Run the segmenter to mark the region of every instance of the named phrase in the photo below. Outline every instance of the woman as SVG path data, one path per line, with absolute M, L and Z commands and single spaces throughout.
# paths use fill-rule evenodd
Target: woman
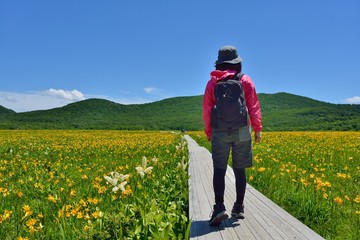
M 255 142 L 259 143 L 261 139 L 261 133 L 262 127 L 260 107 L 254 84 L 248 75 L 241 75 L 242 65 L 242 59 L 238 56 L 236 48 L 232 46 L 223 46 L 218 53 L 218 58 L 215 64 L 216 69 L 210 73 L 211 78 L 208 82 L 206 86 L 203 102 L 203 119 L 205 127 L 205 133 L 212 146 L 212 155 L 214 172 L 213 179 L 213 185 L 215 197 L 215 203 L 213 213 L 209 223 L 212 227 L 220 225 L 222 221 L 228 218 L 224 204 L 225 176 L 230 150 L 232 150 L 233 169 L 236 181 L 236 200 L 231 211 L 231 215 L 238 218 L 244 218 L 244 207 L 243 202 L 245 194 L 246 184 L 245 168 L 252 167 L 251 129 L 253 129 Z M 235 79 L 238 75 L 245 97 L 246 105 L 250 119 L 247 125 L 237 128 L 227 129 L 221 128 L 216 124 L 215 119 L 211 119 L 216 102 L 214 91 L 216 84 L 220 81 L 225 81 L 228 79 Z

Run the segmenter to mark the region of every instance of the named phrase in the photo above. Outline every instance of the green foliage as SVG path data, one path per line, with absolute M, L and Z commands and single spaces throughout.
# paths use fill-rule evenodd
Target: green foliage
M 275 94 L 259 94 L 259 101 L 260 101 L 263 118 L 264 131 L 304 131 L 308 130 L 315 131 L 330 131 L 334 130 L 341 131 L 360 131 L 360 105 L 338 104 L 332 104 L 314 100 L 309 98 L 294 95 L 285 93 L 279 93 Z
M 203 130 L 202 107 L 203 95 L 199 96 L 181 97 L 171 98 L 151 103 L 141 104 L 124 105 L 101 99 L 90 99 L 70 104 L 63 107 L 46 110 L 17 113 L 0 106 L 0 129 L 90 129 L 135 130 L 143 129 L 148 130 Z M 258 94 L 262 112 L 264 131 L 295 131 L 310 130 L 314 131 L 323 130 L 330 130 L 360 131 L 360 105 L 338 104 L 331 104 L 300 96 L 284 93 L 275 94 Z
M 201 108 L 202 96 L 195 97 L 179 97 L 146 104 L 142 104 L 124 105 L 101 99 L 91 99 L 70 104 L 64 107 L 47 110 L 27 112 L 14 114 L 0 114 L 0 129 L 101 129 L 124 130 L 137 130 L 141 129 L 150 130 L 180 130 L 184 128 L 196 130 L 202 127 Z
M 6 108 L 0 105 L 0 114 L 11 114 L 16 113 L 14 111 Z

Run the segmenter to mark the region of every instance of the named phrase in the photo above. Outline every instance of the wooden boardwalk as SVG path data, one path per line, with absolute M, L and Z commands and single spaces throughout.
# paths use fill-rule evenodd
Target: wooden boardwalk
M 247 186 L 244 203 L 245 209 L 245 219 L 241 220 L 230 218 L 222 223 L 219 227 L 211 227 L 208 225 L 214 202 L 214 196 L 212 182 L 213 169 L 211 155 L 208 150 L 199 146 L 190 136 L 184 135 L 188 143 L 190 159 L 189 166 L 189 214 L 192 221 L 190 232 L 190 239 L 202 239 L 217 240 L 222 239 L 226 240 L 237 239 L 249 240 L 253 239 L 309 239 L 314 240 L 323 238 L 270 200 L 248 184 Z M 235 200 L 235 177 L 231 168 L 229 166 L 226 174 L 225 205 L 229 214 Z

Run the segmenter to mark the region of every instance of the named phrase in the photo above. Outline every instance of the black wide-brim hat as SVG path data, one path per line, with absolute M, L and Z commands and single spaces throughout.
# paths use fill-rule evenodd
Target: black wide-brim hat
M 218 58 L 215 64 L 218 65 L 225 63 L 233 64 L 237 64 L 243 61 L 241 57 L 239 57 L 237 53 L 237 49 L 233 46 L 225 46 L 221 48 L 220 47 L 218 54 Z

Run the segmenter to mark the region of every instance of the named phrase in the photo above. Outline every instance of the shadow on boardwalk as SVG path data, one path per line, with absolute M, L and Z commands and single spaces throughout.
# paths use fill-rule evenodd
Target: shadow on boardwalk
M 190 231 L 190 239 L 222 239 L 226 240 L 233 239 L 302 239 L 308 239 L 315 240 L 323 238 L 263 195 L 247 183 L 246 193 L 244 202 L 246 219 L 240 220 L 230 218 L 222 223 L 219 227 L 210 227 L 208 223 L 214 202 L 212 183 L 212 178 L 213 172 L 211 155 L 208 150 L 199 146 L 190 136 L 184 135 L 188 143 L 190 160 L 189 165 L 189 213 L 192 223 Z M 226 186 L 224 199 L 226 208 L 230 210 L 235 200 L 236 193 L 235 188 L 235 177 L 230 166 L 226 173 Z
M 195 238 L 200 237 L 206 235 L 210 235 L 214 232 L 218 232 L 226 230 L 226 228 L 233 228 L 239 226 L 240 226 L 240 221 L 237 220 L 237 219 L 231 218 L 218 227 L 213 227 L 209 226 L 208 220 L 198 220 L 192 221 L 191 229 L 190 234 L 190 238 Z

